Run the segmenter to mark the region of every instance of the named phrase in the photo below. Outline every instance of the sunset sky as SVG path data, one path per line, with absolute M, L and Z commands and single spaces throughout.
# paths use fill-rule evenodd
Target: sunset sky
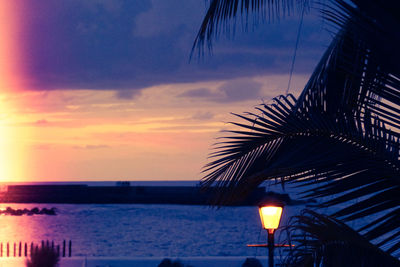
M 299 16 L 292 16 L 271 25 L 264 24 L 246 33 L 238 31 L 234 38 L 227 39 L 222 36 L 214 44 L 213 54 L 189 60 L 192 45 L 206 8 L 204 0 L 67 0 L 2 0 L 0 6 L 0 181 L 87 181 L 110 180 L 197 180 L 201 178 L 201 168 L 207 161 L 207 156 L 221 129 L 229 127 L 226 123 L 234 118 L 229 113 L 250 111 L 263 101 L 268 103 L 273 97 L 286 92 L 299 20 Z M 298 96 L 330 39 L 323 19 L 313 16 L 306 16 L 304 23 L 290 92 Z

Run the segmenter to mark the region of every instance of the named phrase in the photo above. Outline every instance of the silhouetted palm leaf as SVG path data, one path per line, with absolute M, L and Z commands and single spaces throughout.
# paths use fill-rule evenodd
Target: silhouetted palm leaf
M 339 27 L 339 31 L 325 53 L 297 101 L 293 96 L 281 96 L 274 99 L 275 104 L 259 106 L 257 114 L 236 115 L 246 123 L 232 122 L 242 130 L 234 130 L 216 146 L 216 151 L 210 155 L 213 161 L 206 165 L 204 170 L 206 174 L 203 180 L 205 186 L 215 185 L 230 189 L 220 196 L 219 202 L 241 198 L 265 180 L 274 180 L 295 183 L 305 188 L 304 197 L 334 197 L 322 203 L 323 207 L 337 206 L 336 211 L 333 215 L 346 220 L 356 220 L 368 216 L 373 219 L 358 229 L 367 239 L 372 240 L 391 254 L 400 249 L 400 210 L 399 206 L 400 200 L 400 134 L 400 51 L 396 48 L 400 46 L 400 21 L 396 15 L 400 13 L 399 3 L 392 1 L 353 0 L 351 5 L 344 1 L 338 0 L 322 11 L 326 18 Z M 225 20 L 224 15 L 217 15 L 211 22 Z M 215 2 L 236 5 L 239 1 L 214 1 Z
M 235 31 L 234 27 L 236 26 L 236 16 L 242 16 L 242 27 L 246 30 L 248 23 L 249 13 L 253 14 L 252 19 L 254 24 L 258 24 L 260 20 L 275 20 L 282 16 L 285 16 L 295 12 L 296 8 L 295 9 L 296 4 L 300 7 L 296 10 L 301 10 L 308 7 L 309 0 L 226 0 L 211 0 L 208 10 L 204 18 L 194 43 L 192 52 L 196 46 L 201 50 L 205 41 L 211 50 L 212 44 L 212 39 L 217 38 L 221 30 L 228 34 Z
M 346 114 L 331 116 L 327 113 L 319 113 L 303 112 L 295 107 L 294 97 L 281 97 L 275 99 L 276 103 L 259 109 L 261 115 L 251 114 L 255 119 L 239 115 L 243 119 L 247 120 L 249 124 L 233 123 L 249 131 L 230 131 L 233 135 L 216 147 L 219 150 L 210 156 L 218 158 L 206 166 L 203 186 L 215 185 L 228 189 L 229 194 L 220 194 L 220 201 L 231 201 L 244 196 L 265 180 L 277 179 L 283 182 L 291 182 L 314 187 L 305 191 L 305 197 L 322 197 L 336 195 L 336 197 L 323 203 L 322 206 L 332 206 L 348 202 L 357 198 L 364 197 L 363 199 L 339 211 L 335 215 L 351 220 L 388 210 L 391 215 L 384 218 L 378 217 L 376 223 L 380 222 L 380 234 L 374 234 L 375 223 L 363 229 L 367 231 L 367 235 L 372 239 L 399 229 L 399 210 L 392 211 L 398 206 L 399 200 L 398 163 L 397 154 L 387 150 L 387 146 L 393 138 L 391 131 L 382 129 L 374 124 L 368 123 L 369 128 L 359 128 Z M 365 132 L 378 132 L 377 128 L 385 134 L 372 137 Z
M 386 267 L 391 267 L 400 266 L 400 261 L 389 254 L 384 252 L 370 242 L 351 228 L 339 221 L 328 216 L 319 214 L 310 210 L 304 210 L 301 215 L 294 217 L 292 223 L 288 228 L 289 236 L 291 242 L 296 242 L 296 246 L 290 250 L 285 262 L 282 266 L 311 267 L 317 266 L 322 267 L 334 266 L 349 267 L 373 267 L 377 266 Z

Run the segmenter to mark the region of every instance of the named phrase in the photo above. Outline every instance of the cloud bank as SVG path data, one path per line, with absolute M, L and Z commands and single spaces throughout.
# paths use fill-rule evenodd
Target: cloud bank
M 222 38 L 215 43 L 213 56 L 207 55 L 199 60 L 195 59 L 189 63 L 191 48 L 206 8 L 204 1 L 192 0 L 135 0 L 115 0 L 111 1 L 99 0 L 82 1 L 78 0 L 61 1 L 47 0 L 38 1 L 22 0 L 20 6 L 24 20 L 18 37 L 24 60 L 24 68 L 27 74 L 26 88 L 33 90 L 76 89 L 139 90 L 143 88 L 164 84 L 216 80 L 233 79 L 258 75 L 287 73 L 290 67 L 298 24 L 298 17 L 292 17 L 275 24 L 264 24 L 246 33 L 238 32 L 233 41 Z M 305 22 L 296 63 L 295 73 L 310 73 L 324 49 L 324 45 L 329 39 L 316 18 L 310 17 Z M 222 101 L 233 101 L 237 98 L 247 97 L 239 92 L 227 91 L 222 87 L 221 92 L 227 95 Z M 131 92 L 117 93 L 117 97 L 129 99 L 133 98 L 138 94 Z M 218 96 L 213 97 L 217 102 Z

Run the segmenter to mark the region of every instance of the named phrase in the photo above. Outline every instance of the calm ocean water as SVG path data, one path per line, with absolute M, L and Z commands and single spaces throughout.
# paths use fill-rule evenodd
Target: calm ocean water
M 187 256 L 224 256 L 265 255 L 266 251 L 262 248 L 247 248 L 246 244 L 253 243 L 266 242 L 266 231 L 261 229 L 257 207 L 228 207 L 217 209 L 204 206 L 166 205 L 140 205 L 134 204 L 112 205 L 28 204 L 0 204 L 0 208 L 4 209 L 9 206 L 15 209 L 53 207 L 58 209 L 58 216 L 35 215 L 31 216 L 14 216 L 4 215 L 0 216 L 0 242 L 39 242 L 43 240 L 53 240 L 60 243 L 64 240 L 72 240 L 72 256 L 168 256 L 172 257 Z M 292 215 L 301 207 L 286 207 L 284 216 Z M 287 219 L 283 218 L 283 225 Z
M 56 204 L 0 204 L 0 210 L 10 206 L 15 209 L 50 208 L 55 207 L 59 211 L 57 216 L 36 215 L 32 216 L 20 216 L 0 215 L 0 242 L 6 243 L 23 242 L 29 242 L 39 243 L 43 240 L 53 240 L 57 243 L 61 244 L 63 240 L 72 240 L 72 256 L 93 256 L 138 257 L 145 256 L 168 257 L 201 256 L 266 256 L 266 248 L 247 248 L 245 244 L 266 243 L 267 232 L 262 230 L 257 207 L 225 207 L 218 209 L 205 206 L 166 205 L 122 204 L 111 204 L 107 205 L 93 204 L 88 205 Z M 133 181 L 130 185 L 157 186 L 196 186 L 199 181 Z M 6 185 L 19 184 L 86 184 L 90 186 L 114 186 L 115 182 L 46 182 L 42 183 L 0 183 L 1 190 L 6 189 Z M 289 217 L 298 214 L 305 206 L 286 206 L 284 210 L 281 225 L 286 225 Z M 285 239 L 285 233 L 278 230 L 275 236 L 277 243 Z M 278 186 L 271 187 L 267 186 L 267 190 L 282 192 L 282 188 Z M 296 198 L 295 194 L 290 196 Z M 277 254 L 282 250 L 278 249 Z

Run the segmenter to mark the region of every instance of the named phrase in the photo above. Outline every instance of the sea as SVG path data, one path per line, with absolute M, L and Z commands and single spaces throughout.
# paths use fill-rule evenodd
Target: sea
M 28 244 L 33 243 L 38 244 L 47 240 L 56 244 L 72 241 L 72 256 L 142 257 L 179 257 L 202 256 L 261 256 L 267 253 L 265 248 L 246 247 L 247 244 L 265 244 L 267 239 L 267 231 L 262 229 L 257 207 L 253 206 L 243 207 L 227 207 L 217 208 L 208 206 L 176 205 L 124 204 L 0 204 L 0 210 L 9 207 L 14 209 L 51 208 L 56 208 L 57 216 L 44 215 L 22 216 L 0 215 L 0 242 L 4 251 L 8 242 L 13 249 L 13 242 L 18 247 L 19 242 Z M 194 186 L 197 182 L 191 181 L 180 182 L 175 181 L 171 182 L 131 182 L 131 185 L 181 185 Z M 290 217 L 297 214 L 304 206 L 286 206 L 284 210 L 281 225 L 286 225 Z M 75 184 L 85 184 L 98 186 L 115 184 L 115 182 L 80 182 Z M 285 231 L 278 230 L 276 234 L 276 243 L 286 240 Z

